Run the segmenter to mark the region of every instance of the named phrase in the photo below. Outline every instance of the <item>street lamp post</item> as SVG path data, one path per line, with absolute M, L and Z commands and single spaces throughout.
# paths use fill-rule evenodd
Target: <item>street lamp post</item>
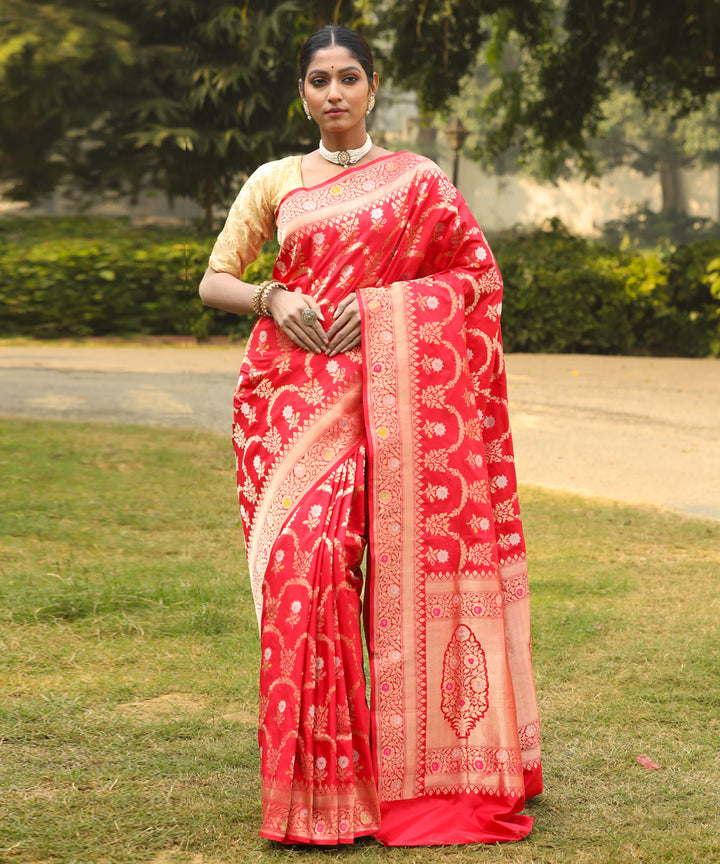
M 460 152 L 469 133 L 459 118 L 454 117 L 446 129 L 445 133 L 450 147 L 453 151 L 454 155 L 453 166 L 453 174 L 452 183 L 457 187 L 458 180 L 459 162 Z

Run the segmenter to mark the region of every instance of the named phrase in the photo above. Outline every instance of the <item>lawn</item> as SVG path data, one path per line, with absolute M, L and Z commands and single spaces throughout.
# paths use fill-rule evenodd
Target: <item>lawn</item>
M 385 850 L 368 841 L 337 851 L 283 849 L 259 838 L 259 783 L 255 733 L 257 637 L 235 500 L 232 454 L 228 440 L 203 433 L 85 424 L 3 421 L 0 425 L 0 653 L 0 859 L 14 864 L 239 864 L 243 862 L 436 862 L 497 861 L 521 864 L 625 864 L 632 862 L 711 862 L 719 854 L 720 716 L 718 577 L 720 573 L 720 523 L 525 488 L 521 497 L 532 566 L 534 655 L 544 734 L 545 793 L 527 808 L 536 819 L 534 833 L 519 845 Z M 642 767 L 637 756 L 647 755 L 660 769 Z

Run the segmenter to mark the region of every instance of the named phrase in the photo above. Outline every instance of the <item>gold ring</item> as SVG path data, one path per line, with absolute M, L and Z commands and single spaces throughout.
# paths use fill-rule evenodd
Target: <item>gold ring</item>
M 302 323 L 307 327 L 311 327 L 315 324 L 318 319 L 318 315 L 313 309 L 309 308 L 305 308 L 301 314 Z

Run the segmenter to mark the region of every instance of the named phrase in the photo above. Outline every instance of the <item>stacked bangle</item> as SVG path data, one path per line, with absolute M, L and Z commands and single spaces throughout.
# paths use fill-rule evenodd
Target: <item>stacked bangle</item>
M 276 280 L 270 280 L 259 284 L 252 298 L 252 309 L 257 316 L 268 317 L 272 316 L 266 305 L 269 294 L 275 287 L 286 291 L 286 286 L 282 283 Z

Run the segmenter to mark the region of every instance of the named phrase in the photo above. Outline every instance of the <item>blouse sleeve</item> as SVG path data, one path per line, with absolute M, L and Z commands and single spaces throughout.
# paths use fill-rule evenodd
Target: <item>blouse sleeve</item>
M 256 170 L 245 183 L 229 211 L 224 227 L 218 236 L 209 259 L 209 266 L 217 271 L 229 273 L 240 279 L 246 267 L 256 259 L 264 243 L 272 237 L 275 229 L 274 200 L 274 176 L 273 166 L 277 163 L 267 163 Z

